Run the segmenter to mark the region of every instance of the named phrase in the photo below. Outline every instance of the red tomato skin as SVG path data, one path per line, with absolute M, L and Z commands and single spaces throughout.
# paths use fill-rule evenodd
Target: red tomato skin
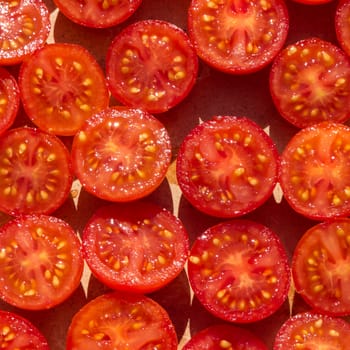
M 338 43 L 348 56 L 350 56 L 350 31 L 348 23 L 348 18 L 350 14 L 350 1 L 346 0 L 338 1 L 336 9 L 334 22 L 335 24 L 335 30 Z

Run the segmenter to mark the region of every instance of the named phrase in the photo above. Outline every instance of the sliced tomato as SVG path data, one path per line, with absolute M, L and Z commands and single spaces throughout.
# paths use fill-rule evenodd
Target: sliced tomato
M 24 109 L 33 123 L 43 130 L 54 134 L 68 136 L 73 135 L 79 130 L 86 119 L 108 106 L 109 102 L 109 94 L 103 71 L 93 56 L 83 47 L 76 44 L 60 43 L 49 44 L 37 51 L 22 64 L 19 76 L 19 85 Z
M 10 350 L 48 350 L 50 349 L 47 341 L 43 334 L 33 325 L 30 321 L 14 312 L 2 311 L 1 309 L 0 314 L 0 348 Z
M 287 144 L 281 156 L 280 184 L 285 198 L 292 208 L 297 212 L 311 219 L 323 220 L 341 216 L 346 216 L 350 214 L 350 174 L 348 170 L 350 165 L 349 149 L 350 137 L 350 127 L 340 123 L 324 122 L 303 129 L 294 135 Z
M 50 135 L 36 128 L 23 127 L 8 130 L 1 135 L 0 142 L 0 210 L 12 215 L 35 213 L 47 214 L 51 213 L 61 206 L 68 197 L 70 192 L 72 181 L 72 172 L 69 152 L 64 144 L 54 135 Z
M 178 153 L 176 168 L 177 180 L 184 195 L 194 207 L 207 214 L 219 217 L 236 217 L 252 211 L 265 202 L 271 195 L 277 181 L 278 165 L 278 153 L 274 143 L 261 127 L 251 120 L 244 117 L 218 116 L 195 127 L 183 141 Z
M 99 280 L 111 288 L 137 292 L 148 293 L 164 286 L 180 274 L 187 260 L 189 253 L 189 237 L 181 221 L 167 210 L 149 202 L 134 202 L 129 204 L 105 206 L 96 211 L 85 227 L 83 234 L 83 250 L 85 259 L 91 270 Z
M 84 125 L 81 130 L 74 138 L 72 148 L 72 157 L 74 170 L 81 183 L 87 191 L 98 197 L 115 202 L 124 202 L 141 198 L 153 192 L 161 183 L 165 177 L 171 158 L 171 147 L 170 138 L 163 124 L 149 113 L 136 109 L 120 107 L 106 109 L 90 118 Z
M 68 330 L 66 350 L 81 350 L 116 349 L 149 350 L 153 349 L 162 350 L 177 350 L 178 344 L 174 326 L 166 311 L 156 302 L 150 298 L 140 294 L 134 295 L 116 292 L 101 295 L 88 303 L 74 316 Z
M 276 58 L 270 72 L 270 91 L 275 105 L 279 112 L 287 121 L 300 128 L 312 125 L 323 121 L 344 122 L 350 118 L 350 112 L 348 106 L 350 102 L 350 61 L 346 54 L 336 45 L 318 38 L 310 38 L 293 43 L 285 48 Z
M 189 8 L 188 19 L 188 25 L 189 35 L 199 57 L 209 65 L 221 71 L 233 74 L 247 74 L 261 69 L 270 63 L 285 43 L 289 27 L 289 16 L 284 1 L 277 0 L 259 1 L 220 1 L 192 0 Z
M 350 334 L 350 324 L 346 321 L 342 319 L 328 316 L 309 311 L 307 312 L 300 313 L 291 317 L 282 325 L 277 334 L 275 340 L 273 350 L 317 349 L 329 349 L 345 350 L 349 348 Z
M 0 25 L 0 65 L 13 65 L 21 62 L 36 50 L 44 46 L 49 35 L 51 27 L 49 17 L 49 12 L 45 3 L 40 0 L 27 0 L 13 1 L 1 0 Z
M 131 16 L 138 8 L 141 4 L 143 0 L 98 0 L 100 1 L 92 0 L 83 0 L 79 1 L 73 0 L 54 0 L 55 4 L 64 15 L 72 21 L 80 25 L 95 28 L 105 28 L 114 26 L 123 22 Z
M 0 228 L 0 297 L 8 303 L 22 309 L 35 310 L 48 309 L 59 304 L 68 298 L 79 285 L 83 269 L 83 259 L 80 246 L 80 241 L 77 235 L 70 225 L 61 219 L 52 216 L 40 215 L 26 215 L 11 220 Z
M 20 94 L 18 84 L 14 76 L 10 73 L 4 68 L 0 67 L 0 134 L 11 126 L 16 118 L 19 107 L 20 101 Z
M 338 1 L 336 9 L 334 21 L 335 25 L 336 36 L 339 44 L 344 51 L 350 56 L 350 28 L 349 24 L 350 10 L 350 0 L 342 0 Z
M 255 350 L 268 350 L 267 346 L 256 336 L 252 332 L 241 327 L 225 324 L 221 324 L 219 325 L 214 325 L 204 329 L 194 335 L 185 345 L 181 350 L 220 350 L 224 349 Z
M 298 243 L 294 251 L 292 266 L 293 277 L 296 291 L 304 298 L 307 303 L 320 312 L 332 315 L 350 315 L 350 276 L 349 272 L 350 254 L 350 246 L 349 242 L 350 232 L 350 218 L 340 218 L 334 220 L 320 223 L 312 227 L 306 231 Z
M 188 95 L 196 81 L 198 68 L 198 58 L 186 33 L 180 28 L 169 22 L 157 20 L 143 20 L 130 25 L 115 37 L 108 50 L 106 61 L 106 73 L 111 92 L 117 100 L 126 105 L 143 109 L 152 113 L 158 113 L 165 112 L 179 103 Z
M 286 252 L 278 236 L 268 228 L 261 224 L 247 220 L 235 219 L 217 224 L 209 228 L 197 238 L 192 247 L 188 265 L 189 280 L 195 295 L 205 308 L 214 315 L 227 321 L 245 323 L 261 320 L 273 314 L 283 303 L 286 299 L 290 284 L 290 277 L 288 260 Z

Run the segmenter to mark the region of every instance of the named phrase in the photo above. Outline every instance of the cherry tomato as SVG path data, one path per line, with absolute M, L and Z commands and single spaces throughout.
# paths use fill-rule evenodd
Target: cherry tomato
M 83 47 L 76 44 L 56 43 L 49 44 L 37 51 L 27 60 L 22 64 L 19 76 L 19 85 L 24 108 L 30 119 L 41 129 L 54 134 L 68 136 L 73 135 L 79 130 L 86 119 L 108 106 L 109 102 L 109 94 L 103 71 L 93 56 Z
M 122 0 L 118 1 L 108 0 L 99 1 L 91 0 L 80 2 L 73 0 L 54 0 L 55 3 L 59 9 L 67 18 L 80 25 L 95 28 L 105 28 L 114 26 L 123 22 L 131 16 L 135 12 L 142 2 L 142 0 Z
M 35 213 L 49 214 L 53 212 L 62 205 L 69 195 L 72 182 L 72 172 L 69 152 L 64 144 L 54 135 L 50 135 L 36 128 L 22 127 L 8 130 L 1 135 L 0 142 L 0 210 L 12 215 Z
M 339 218 L 334 220 L 320 223 L 307 230 L 299 241 L 294 251 L 292 266 L 293 277 L 296 291 L 304 298 L 307 303 L 320 312 L 332 315 L 350 315 L 350 296 L 348 292 L 350 289 L 350 279 L 348 271 L 348 266 L 350 259 L 350 218 Z
M 236 217 L 252 211 L 265 202 L 271 195 L 277 181 L 278 165 L 278 156 L 276 147 L 271 138 L 256 123 L 245 117 L 218 116 L 195 127 L 183 141 L 178 153 L 177 162 L 177 177 L 179 185 L 184 195 L 194 207 L 207 214 L 219 217 Z
M 85 259 L 91 270 L 99 280 L 111 288 L 137 292 L 147 293 L 159 289 L 164 286 L 180 274 L 187 260 L 189 252 L 189 237 L 182 223 L 170 211 L 148 202 L 133 203 L 129 204 L 113 205 L 100 208 L 90 219 L 84 230 L 83 237 L 83 248 Z
M 194 335 L 185 345 L 181 350 L 221 350 L 225 349 L 254 350 L 268 350 L 265 344 L 250 331 L 240 327 L 226 324 L 222 324 L 218 325 L 214 325 L 204 329 Z
M 299 313 L 289 318 L 281 327 L 276 336 L 273 350 L 317 349 L 329 349 L 345 350 L 349 348 L 350 334 L 350 324 L 342 319 L 328 316 L 309 311 L 307 312 Z
M 198 58 L 186 33 L 172 23 L 158 20 L 143 20 L 130 25 L 115 37 L 108 50 L 106 61 L 106 72 L 111 92 L 117 100 L 126 105 L 143 109 L 151 113 L 159 113 L 164 112 L 178 104 L 188 95 L 196 81 L 198 68 Z
M 0 314 L 0 348 L 9 350 L 13 349 L 14 350 L 48 350 L 50 349 L 47 341 L 44 336 L 30 321 L 14 312 L 2 311 L 1 309 Z
M 8 303 L 22 309 L 35 310 L 52 308 L 67 299 L 79 285 L 83 269 L 83 258 L 81 253 L 80 242 L 77 235 L 68 223 L 53 216 L 39 215 L 26 215 L 12 219 L 0 228 L 0 297 Z
M 145 349 L 170 350 L 177 350 L 178 344 L 174 326 L 167 313 L 159 304 L 150 298 L 139 294 L 134 295 L 116 292 L 101 295 L 88 303 L 74 316 L 68 330 L 66 350 L 77 350 L 120 349 L 141 350 Z
M 188 25 L 189 35 L 200 58 L 216 69 L 233 74 L 247 74 L 261 69 L 270 63 L 285 43 L 289 27 L 289 16 L 284 1 L 277 0 L 257 1 L 220 1 L 192 0 L 189 8 L 188 19 Z
M 350 55 L 350 27 L 349 23 L 350 11 L 350 0 L 340 0 L 337 4 L 335 15 L 335 21 L 334 19 L 337 40 L 342 49 L 346 52 L 349 57 Z
M 149 113 L 140 110 L 121 107 L 107 109 L 95 115 L 86 122 L 79 133 L 74 137 L 72 148 L 72 157 L 74 170 L 81 183 L 87 191 L 101 198 L 115 202 L 124 202 L 141 198 L 149 194 L 159 186 L 165 177 L 171 158 L 171 147 L 170 138 L 163 124 Z
M 192 247 L 188 265 L 189 280 L 193 290 L 198 299 L 206 309 L 214 315 L 227 321 L 243 323 L 254 322 L 265 318 L 273 314 L 283 303 L 286 299 L 290 285 L 289 266 L 286 252 L 278 236 L 268 228 L 256 222 L 238 219 L 223 222 L 209 228 L 197 238 Z
M 350 102 L 350 61 L 346 54 L 338 47 L 331 43 L 317 38 L 309 38 L 291 44 L 279 53 L 274 62 L 270 72 L 270 89 L 272 98 L 279 112 L 287 121 L 300 128 L 312 125 L 323 121 L 344 122 L 350 118 L 350 112 L 348 106 Z
M 21 62 L 36 50 L 44 46 L 49 34 L 51 27 L 49 17 L 49 12 L 47 7 L 43 1 L 39 0 L 3 1 L 1 1 L 0 24 L 0 65 L 13 65 Z
M 324 220 L 341 216 L 346 216 L 350 214 L 350 174 L 348 170 L 350 165 L 349 151 L 350 137 L 350 127 L 339 123 L 323 122 L 312 126 L 302 129 L 291 138 L 283 151 L 281 158 L 280 184 L 285 198 L 292 208 L 297 212 L 311 219 Z

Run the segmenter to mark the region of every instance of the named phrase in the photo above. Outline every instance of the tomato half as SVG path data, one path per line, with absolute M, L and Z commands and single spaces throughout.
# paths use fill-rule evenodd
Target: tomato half
M 19 76 L 19 85 L 24 108 L 30 119 L 41 129 L 54 134 L 67 136 L 74 135 L 81 127 L 85 120 L 95 113 L 103 109 L 109 105 L 109 94 L 103 71 L 93 56 L 83 47 L 76 44 L 57 43 L 49 44 L 37 51 L 27 60 L 22 64 Z
M 152 113 L 159 113 L 164 112 L 178 104 L 188 95 L 196 81 L 198 68 L 198 58 L 186 33 L 180 28 L 169 22 L 157 20 L 143 20 L 130 25 L 115 37 L 109 48 L 106 59 L 106 73 L 111 92 L 117 100 L 126 105 L 143 109 Z
M 116 1 L 112 0 L 105 0 L 101 1 L 91 0 L 78 1 L 74 0 L 54 0 L 55 4 L 64 15 L 72 21 L 80 25 L 95 28 L 105 28 L 114 26 L 123 22 L 133 14 L 141 4 L 143 0 L 120 0 Z
M 13 65 L 21 62 L 36 50 L 44 46 L 49 34 L 51 28 L 48 9 L 44 2 L 40 0 L 29 0 L 11 1 L 1 0 L 0 27 L 0 65 Z
M 340 123 L 325 122 L 302 129 L 292 137 L 286 146 L 281 156 L 280 184 L 285 198 L 292 208 L 297 212 L 307 217 L 318 220 L 323 220 L 341 216 L 346 216 L 350 214 L 350 174 L 348 170 L 350 165 L 350 155 L 348 146 L 350 142 L 350 127 Z
M 100 208 L 94 214 L 85 227 L 83 234 L 83 250 L 85 259 L 91 270 L 99 280 L 111 288 L 137 292 L 148 293 L 164 286 L 180 274 L 187 260 L 189 253 L 189 237 L 181 221 L 167 210 L 149 202 L 131 203 L 132 204 L 114 205 Z
M 270 90 L 273 101 L 281 116 L 294 125 L 301 128 L 324 121 L 343 122 L 350 118 L 350 112 L 348 107 L 350 103 L 350 61 L 346 54 L 336 45 L 318 38 L 309 38 L 291 44 L 278 54 L 270 71 Z
M 8 72 L 5 68 L 0 67 L 0 134 L 11 126 L 16 118 L 19 107 L 20 101 L 20 94 L 18 85 L 16 80 L 13 75 Z
M 195 334 L 185 345 L 181 350 L 221 350 L 225 349 L 254 350 L 268 350 L 267 346 L 257 337 L 252 332 L 237 326 L 223 324 L 221 325 L 214 325 L 204 329 Z
M 0 311 L 0 348 L 8 350 L 48 350 L 50 349 L 47 341 L 44 336 L 30 321 L 15 313 L 6 311 Z
M 51 213 L 61 206 L 68 197 L 70 192 L 72 181 L 72 172 L 69 152 L 64 144 L 54 135 L 48 134 L 36 128 L 23 127 L 8 130 L 0 137 L 0 210 L 11 215 L 35 213 L 47 214 Z
M 329 349 L 345 350 L 349 348 L 350 334 L 350 324 L 344 320 L 340 318 L 331 317 L 313 312 L 303 312 L 290 317 L 281 327 L 278 332 L 275 339 L 273 350 L 319 349 Z
M 184 139 L 178 153 L 176 166 L 178 183 L 184 195 L 194 207 L 207 214 L 219 217 L 236 217 L 252 211 L 265 202 L 271 195 L 277 181 L 278 165 L 278 153 L 274 143 L 261 127 L 251 120 L 244 117 L 218 116 L 195 127 Z
M 339 44 L 344 51 L 350 56 L 350 26 L 349 22 L 350 14 L 350 0 L 342 0 L 338 1 L 335 14 L 335 19 L 334 19 L 336 35 Z
M 163 350 L 177 350 L 178 344 L 174 326 L 167 313 L 159 304 L 150 298 L 142 295 L 133 295 L 114 292 L 115 293 L 104 294 L 94 299 L 85 305 L 73 318 L 69 327 L 67 337 L 67 350 L 95 350 L 102 349 Z
M 199 57 L 209 65 L 224 72 L 234 74 L 247 74 L 261 69 L 270 63 L 285 43 L 289 27 L 289 16 L 284 1 L 277 0 L 259 1 L 255 0 L 251 1 L 222 1 L 192 0 L 188 11 L 188 25 L 189 35 Z
M 289 266 L 286 251 L 277 235 L 265 226 L 253 221 L 235 219 L 217 224 L 209 228 L 197 238 L 192 247 L 188 265 L 189 280 L 195 295 L 205 308 L 214 315 L 227 321 L 243 323 L 252 322 L 266 318 L 275 312 L 283 303 L 286 299 L 290 284 Z
M 349 272 L 350 252 L 350 218 L 340 218 L 335 220 L 320 223 L 312 227 L 306 231 L 298 243 L 295 249 L 292 262 L 292 271 L 296 291 L 303 297 L 308 304 L 318 311 L 332 315 L 350 315 L 350 276 Z
M 163 124 L 152 115 L 140 110 L 121 107 L 107 109 L 95 115 L 86 122 L 79 133 L 74 137 L 72 148 L 73 167 L 78 178 L 86 190 L 98 197 L 115 202 L 125 202 L 143 197 L 154 191 L 164 179 L 171 161 L 171 147 L 170 138 Z
M 61 219 L 52 216 L 40 215 L 26 215 L 11 220 L 0 228 L 0 297 L 6 302 L 19 308 L 31 310 L 47 309 L 59 304 L 68 298 L 79 285 L 83 269 L 83 258 L 81 253 L 80 242 L 77 235 L 70 225 Z

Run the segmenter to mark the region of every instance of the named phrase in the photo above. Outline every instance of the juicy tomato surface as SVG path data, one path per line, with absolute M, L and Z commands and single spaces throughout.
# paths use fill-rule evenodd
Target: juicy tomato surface
M 0 310 L 0 348 L 7 350 L 48 350 L 50 349 L 46 339 L 42 333 L 27 319 L 13 312 L 4 311 Z
M 115 202 L 124 202 L 141 198 L 149 194 L 159 186 L 165 177 L 171 158 L 171 147 L 170 138 L 166 129 L 162 123 L 149 113 L 136 109 L 119 107 L 107 109 L 95 115 L 86 122 L 80 131 L 74 138 L 72 148 L 72 159 L 75 172 L 81 183 L 87 191 L 101 198 Z
M 66 350 L 96 350 L 101 349 L 164 350 L 177 350 L 178 344 L 174 326 L 165 309 L 152 299 L 140 294 L 133 295 L 116 292 L 101 295 L 84 305 L 81 310 L 76 313 L 72 320 L 68 330 Z
M 309 5 L 318 5 L 327 3 L 332 1 L 334 0 L 292 0 L 294 1 L 302 4 Z
M 308 38 L 294 43 L 283 49 L 276 58 L 270 72 L 270 90 L 273 101 L 281 116 L 294 125 L 301 128 L 324 121 L 343 122 L 350 118 L 350 114 L 348 106 L 350 102 L 350 61 L 348 56 L 337 46 L 330 42 L 316 38 Z
M 249 220 L 233 219 L 213 226 L 208 229 L 197 238 L 191 249 L 188 266 L 189 280 L 193 290 L 198 299 L 207 310 L 219 318 L 232 322 L 246 323 L 261 320 L 274 313 L 283 303 L 286 299 L 290 283 L 289 263 L 286 252 L 278 236 L 264 225 Z
M 221 350 L 225 349 L 254 350 L 268 350 L 267 346 L 256 336 L 250 331 L 234 325 L 219 324 L 211 326 L 200 331 L 194 335 L 192 337 L 181 350 Z
M 349 22 L 350 14 L 350 0 L 342 0 L 338 2 L 336 10 L 334 22 L 335 24 L 336 36 L 339 44 L 344 51 L 350 56 L 350 26 Z
M 16 118 L 20 103 L 20 94 L 18 84 L 14 76 L 10 73 L 4 68 L 0 67 L 0 134 L 11 126 Z
M 20 63 L 36 50 L 44 46 L 50 32 L 51 26 L 49 18 L 49 12 L 47 7 L 43 1 L 39 0 L 30 0 L 10 1 L 2 0 L 0 3 L 1 8 L 0 17 L 0 65 L 12 65 Z
M 42 215 L 24 215 L 11 220 L 0 228 L 0 297 L 8 303 L 22 309 L 33 310 L 40 310 L 52 308 L 67 299 L 79 285 L 83 269 L 83 260 L 80 241 L 77 235 L 70 225 L 61 219 L 52 216 Z
M 93 0 L 80 1 L 70 0 L 55 0 L 55 3 L 60 10 L 67 18 L 80 25 L 95 28 L 105 28 L 117 25 L 123 22 L 131 16 L 135 12 L 142 2 L 142 0 L 120 0 L 116 1 L 112 0 L 105 0 L 101 1 Z
M 234 74 L 245 74 L 254 72 L 268 65 L 283 46 L 287 37 L 289 26 L 289 18 L 287 9 L 284 2 L 279 0 L 254 1 L 220 1 L 192 0 L 188 11 L 188 25 L 189 35 L 200 58 L 213 67 L 224 72 Z
M 164 286 L 180 274 L 187 260 L 189 252 L 189 237 L 181 221 L 169 211 L 150 202 L 133 203 L 129 204 L 106 206 L 98 209 L 90 219 L 83 232 L 83 250 L 85 259 L 95 276 L 110 288 L 137 292 L 148 293 Z
M 198 58 L 187 35 L 183 30 L 171 23 L 159 20 L 143 20 L 131 24 L 115 37 L 109 47 L 106 60 L 106 73 L 111 92 L 117 100 L 126 105 L 143 109 L 151 113 L 158 113 L 165 112 L 179 103 L 188 95 L 196 81 L 198 68 Z
M 350 315 L 350 296 L 348 292 L 350 289 L 349 265 L 350 259 L 350 249 L 349 245 L 350 237 L 350 218 L 340 218 L 334 220 L 320 223 L 307 230 L 299 241 L 294 251 L 292 263 L 292 271 L 295 287 L 295 289 L 313 309 L 332 315 Z
M 35 213 L 48 214 L 53 212 L 62 205 L 69 195 L 72 182 L 72 172 L 69 152 L 61 140 L 54 135 L 47 134 L 39 129 L 26 127 L 21 127 L 8 130 L 1 135 L 0 142 L 0 210 L 8 214 L 13 215 Z
M 73 135 L 79 130 L 86 119 L 109 105 L 109 94 L 103 70 L 88 50 L 78 44 L 60 43 L 48 44 L 33 54 L 22 64 L 18 81 L 24 108 L 32 122 L 43 130 L 58 135 L 69 136 Z
M 265 202 L 271 195 L 277 181 L 278 167 L 278 154 L 275 144 L 262 128 L 250 119 L 244 117 L 218 116 L 195 127 L 183 141 L 178 153 L 176 168 L 176 173 L 179 185 L 184 195 L 194 207 L 207 214 L 219 217 L 236 217 L 252 211 Z
M 349 348 L 350 334 L 350 324 L 345 320 L 340 318 L 332 317 L 310 311 L 306 312 L 302 312 L 290 317 L 280 328 L 276 335 L 273 350 L 290 350 L 305 349 L 312 350 L 329 349 L 345 350 Z
M 349 151 L 350 133 L 350 127 L 340 123 L 323 122 L 318 124 L 302 129 L 291 138 L 281 154 L 281 161 L 280 184 L 285 198 L 292 208 L 297 212 L 311 219 L 323 220 L 350 215 L 350 175 L 348 170 L 350 163 Z

